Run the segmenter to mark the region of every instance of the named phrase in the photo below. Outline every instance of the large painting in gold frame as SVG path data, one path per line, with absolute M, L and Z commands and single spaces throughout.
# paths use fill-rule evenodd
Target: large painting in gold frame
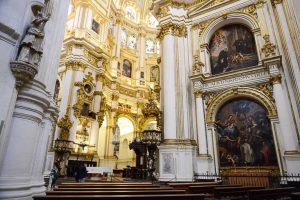
M 255 42 L 253 34 L 250 29 L 243 25 L 237 24 L 232 25 L 228 25 L 221 28 L 214 33 L 211 39 L 209 46 L 211 58 L 211 70 L 213 75 L 231 71 L 253 66 L 256 66 L 258 63 L 258 59 Z
M 216 118 L 216 123 L 219 142 L 219 151 L 220 167 L 230 167 L 253 166 L 278 166 L 276 156 L 275 146 L 270 122 L 267 116 L 267 111 L 261 105 L 254 101 L 247 99 L 235 99 L 223 105 L 218 112 Z

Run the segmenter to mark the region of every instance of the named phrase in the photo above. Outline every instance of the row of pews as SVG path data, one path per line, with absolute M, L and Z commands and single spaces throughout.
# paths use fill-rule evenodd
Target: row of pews
M 51 191 L 46 192 L 46 195 L 33 197 L 34 200 L 46 200 L 50 199 L 65 200 L 69 200 L 73 199 L 78 200 L 101 200 L 105 199 L 114 200 L 131 200 L 138 199 L 153 200 L 157 199 L 162 200 L 214 200 L 212 199 L 219 200 L 227 199 L 236 200 L 271 200 L 287 199 L 300 200 L 300 194 L 296 192 L 294 194 L 294 188 L 288 187 L 289 188 L 266 189 L 261 187 L 234 185 L 224 185 L 214 182 L 192 183 L 169 183 L 166 185 L 157 185 L 150 182 L 123 182 L 117 183 L 107 182 L 95 183 L 87 182 L 85 183 L 62 183 Z

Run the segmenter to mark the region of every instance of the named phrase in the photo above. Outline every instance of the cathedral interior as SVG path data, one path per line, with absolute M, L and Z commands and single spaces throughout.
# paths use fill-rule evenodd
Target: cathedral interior
M 300 0 L 21 0 L 0 1 L 0 199 L 13 200 L 28 200 L 35 196 L 46 194 L 45 180 L 54 168 L 63 181 L 75 176 L 78 165 L 85 165 L 90 173 L 95 170 L 89 179 L 95 182 L 102 181 L 110 175 L 111 180 L 132 180 L 155 181 L 159 183 L 191 183 L 203 180 L 221 180 L 225 183 L 255 187 L 259 186 L 270 187 L 275 181 L 269 177 L 279 177 L 281 183 L 294 181 L 300 190 L 300 12 Z M 300 198 L 300 192 L 295 199 Z

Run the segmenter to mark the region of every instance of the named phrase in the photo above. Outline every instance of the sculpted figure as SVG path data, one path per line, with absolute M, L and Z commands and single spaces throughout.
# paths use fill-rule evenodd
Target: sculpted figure
M 18 57 L 18 61 L 20 61 L 32 64 L 37 66 L 39 64 L 42 53 L 43 52 L 42 45 L 44 37 L 44 28 L 46 24 L 46 23 L 49 19 L 49 16 L 46 16 L 42 11 L 38 11 L 28 30 L 27 31 L 25 36 L 21 43 L 20 52 Z
M 199 62 L 199 57 L 200 56 L 196 55 L 194 57 L 193 71 L 193 75 L 197 75 L 202 73 L 202 69 L 204 66 L 204 65 L 200 60 Z

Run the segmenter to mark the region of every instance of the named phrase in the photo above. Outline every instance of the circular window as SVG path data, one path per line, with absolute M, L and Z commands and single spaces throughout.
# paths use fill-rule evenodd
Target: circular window
M 84 87 L 84 91 L 89 95 L 92 91 L 92 86 L 89 84 L 85 84 Z

